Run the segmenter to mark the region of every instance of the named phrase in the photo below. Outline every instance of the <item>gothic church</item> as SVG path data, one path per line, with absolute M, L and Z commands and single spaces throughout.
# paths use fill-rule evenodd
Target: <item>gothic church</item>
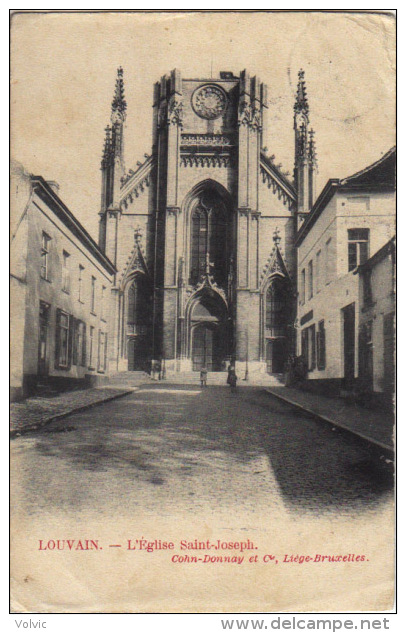
M 124 91 L 123 70 L 119 68 L 111 114 L 111 125 L 107 126 L 102 163 L 102 190 L 98 245 L 117 269 L 112 290 L 113 311 L 109 344 L 110 367 L 112 371 L 149 370 L 158 364 L 166 376 L 199 370 L 204 366 L 213 373 L 225 370 L 233 362 L 240 377 L 282 373 L 288 356 L 295 351 L 296 257 L 294 243 L 298 228 L 314 202 L 317 163 L 313 133 L 309 125 L 309 112 L 303 71 L 299 72 L 294 118 L 295 161 L 293 183 L 278 167 L 262 145 L 266 136 L 267 86 L 244 70 L 238 76 L 223 71 L 217 79 L 185 79 L 177 68 L 154 86 L 152 154 L 127 173 L 124 163 L 124 127 L 127 111 Z

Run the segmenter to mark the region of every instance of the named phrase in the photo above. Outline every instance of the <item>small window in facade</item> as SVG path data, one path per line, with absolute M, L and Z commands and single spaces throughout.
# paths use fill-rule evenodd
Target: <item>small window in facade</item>
M 96 279 L 93 275 L 91 278 L 91 311 L 94 315 L 95 312 L 96 306 Z
M 70 291 L 70 254 L 64 250 L 63 252 L 62 273 L 62 291 L 69 293 Z
M 305 302 L 306 286 L 306 273 L 305 269 L 302 269 L 301 274 L 301 284 L 300 299 L 302 304 L 306 303 Z
M 82 303 L 84 302 L 83 299 L 83 285 L 84 267 L 81 265 L 79 265 L 78 282 L 78 301 Z
M 51 238 L 44 232 L 42 234 L 41 261 L 41 270 L 40 274 L 42 279 L 49 280 L 49 255 Z
M 369 245 L 369 229 L 348 229 L 348 271 L 350 272 L 362 264 L 368 259 Z
M 321 277 L 322 273 L 321 266 L 321 250 L 319 250 L 316 255 L 315 274 L 315 289 L 317 294 L 320 291 L 321 287 Z
M 332 255 L 331 238 L 329 238 L 326 243 L 325 258 L 325 270 L 326 284 L 330 283 L 332 275 Z
M 326 343 L 325 330 L 324 319 L 318 323 L 317 342 L 317 369 L 321 370 L 325 369 L 326 363 Z
M 313 296 L 313 260 L 310 260 L 310 261 L 308 265 L 308 296 L 310 300 Z
M 302 356 L 306 364 L 308 371 L 312 371 L 316 366 L 316 334 L 315 325 L 311 325 L 311 326 L 302 330 L 301 338 L 302 350 Z
M 72 317 L 68 314 L 57 308 L 56 323 L 56 332 L 55 355 L 55 364 L 57 368 L 65 369 L 69 369 L 71 364 L 71 355 L 72 323 L 71 321 Z
M 94 338 L 95 328 L 94 326 L 90 326 L 89 335 L 89 369 L 94 369 Z
M 98 357 L 98 371 L 103 373 L 106 369 L 107 359 L 107 335 L 105 332 L 99 331 Z
M 73 364 L 80 366 L 86 366 L 86 327 L 85 323 L 79 320 L 75 320 L 74 336 L 73 345 Z
M 100 316 L 102 320 L 105 320 L 105 303 L 106 287 L 104 286 L 102 286 L 101 293 L 100 312 Z

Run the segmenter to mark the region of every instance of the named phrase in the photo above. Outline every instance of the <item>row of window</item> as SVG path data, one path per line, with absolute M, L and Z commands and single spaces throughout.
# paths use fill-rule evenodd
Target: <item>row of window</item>
M 324 262 L 322 262 L 322 250 L 320 249 L 316 254 L 315 264 L 313 267 L 313 260 L 309 261 L 307 268 L 303 268 L 301 272 L 300 289 L 300 302 L 303 304 L 312 298 L 315 292 L 319 292 L 322 286 L 328 283 L 332 280 L 333 270 L 333 262 L 331 248 L 331 237 L 326 241 L 324 253 Z M 348 272 L 354 270 L 368 259 L 369 251 L 369 229 L 348 229 Z
M 91 370 L 96 370 L 103 373 L 107 366 L 107 333 L 101 330 L 96 331 L 94 326 L 89 326 L 88 339 L 86 323 L 61 309 L 57 308 L 56 313 L 55 342 L 55 368 L 69 370 L 72 365 L 87 367 Z M 51 306 L 41 301 L 40 306 L 40 327 L 39 362 L 45 363 L 47 359 L 47 351 L 48 329 L 50 318 Z
M 324 370 L 326 366 L 326 341 L 324 320 L 321 320 L 318 324 L 318 328 L 316 332 L 316 325 L 314 324 L 302 330 L 301 337 L 301 345 L 302 357 L 304 358 L 308 371 L 313 371 L 316 367 L 320 370 Z
M 41 278 L 51 282 L 50 267 L 50 258 L 51 238 L 44 231 L 42 235 L 41 262 L 40 271 Z M 70 254 L 65 250 L 62 251 L 62 290 L 69 295 L 71 291 L 71 273 Z M 79 264 L 77 274 L 77 298 L 80 303 L 85 303 L 84 284 L 84 275 L 85 269 L 83 265 Z M 97 282 L 96 277 L 91 275 L 90 311 L 96 315 L 96 290 Z M 105 319 L 105 304 L 106 288 L 103 284 L 101 290 L 100 307 L 101 319 Z
M 322 285 L 330 282 L 332 277 L 332 266 L 333 264 L 331 254 L 331 238 L 326 242 L 325 247 L 324 262 L 322 262 L 322 253 L 321 249 L 317 252 L 314 267 L 313 264 L 313 260 L 310 260 L 307 267 L 307 273 L 304 267 L 301 272 L 300 289 L 300 302 L 303 304 L 312 298 L 315 292 L 320 292 Z

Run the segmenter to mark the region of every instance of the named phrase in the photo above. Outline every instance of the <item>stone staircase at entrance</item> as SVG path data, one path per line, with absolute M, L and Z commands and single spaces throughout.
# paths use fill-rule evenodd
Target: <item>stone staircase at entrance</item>
M 129 388 L 134 387 L 153 381 L 151 377 L 148 373 L 141 371 L 126 371 L 124 372 L 119 372 L 111 375 L 109 381 L 109 386 L 114 386 L 127 387 Z
M 141 371 L 127 371 L 112 374 L 109 381 L 109 386 L 125 387 L 129 388 L 152 382 L 162 384 L 195 385 L 200 387 L 200 372 L 196 371 L 182 372 L 171 372 L 167 371 L 163 380 L 158 381 L 153 379 L 148 373 Z M 284 378 L 283 374 L 276 374 L 272 375 L 264 374 L 252 374 L 248 376 L 248 381 L 244 380 L 244 376 L 238 376 L 237 386 L 241 387 L 256 386 L 262 386 L 267 387 L 284 385 Z M 227 386 L 227 372 L 208 372 L 207 381 L 207 386 Z
M 252 374 L 248 376 L 248 380 L 244 380 L 244 376 L 237 375 L 238 377 L 237 386 L 279 386 L 279 387 L 284 385 L 284 378 L 283 374 L 278 375 L 258 374 Z M 192 384 L 200 386 L 200 372 L 196 371 L 190 371 L 188 372 L 166 372 L 165 378 L 165 382 L 169 384 Z M 208 372 L 207 377 L 207 385 L 220 385 L 227 386 L 227 372 Z

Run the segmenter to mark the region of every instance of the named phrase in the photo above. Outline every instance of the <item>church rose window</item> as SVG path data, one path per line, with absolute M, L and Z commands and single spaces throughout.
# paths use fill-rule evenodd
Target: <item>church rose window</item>
M 192 106 L 197 115 L 203 118 L 210 120 L 215 119 L 221 116 L 227 108 L 228 100 L 227 95 L 221 87 L 214 85 L 207 85 L 199 88 L 192 94 Z

